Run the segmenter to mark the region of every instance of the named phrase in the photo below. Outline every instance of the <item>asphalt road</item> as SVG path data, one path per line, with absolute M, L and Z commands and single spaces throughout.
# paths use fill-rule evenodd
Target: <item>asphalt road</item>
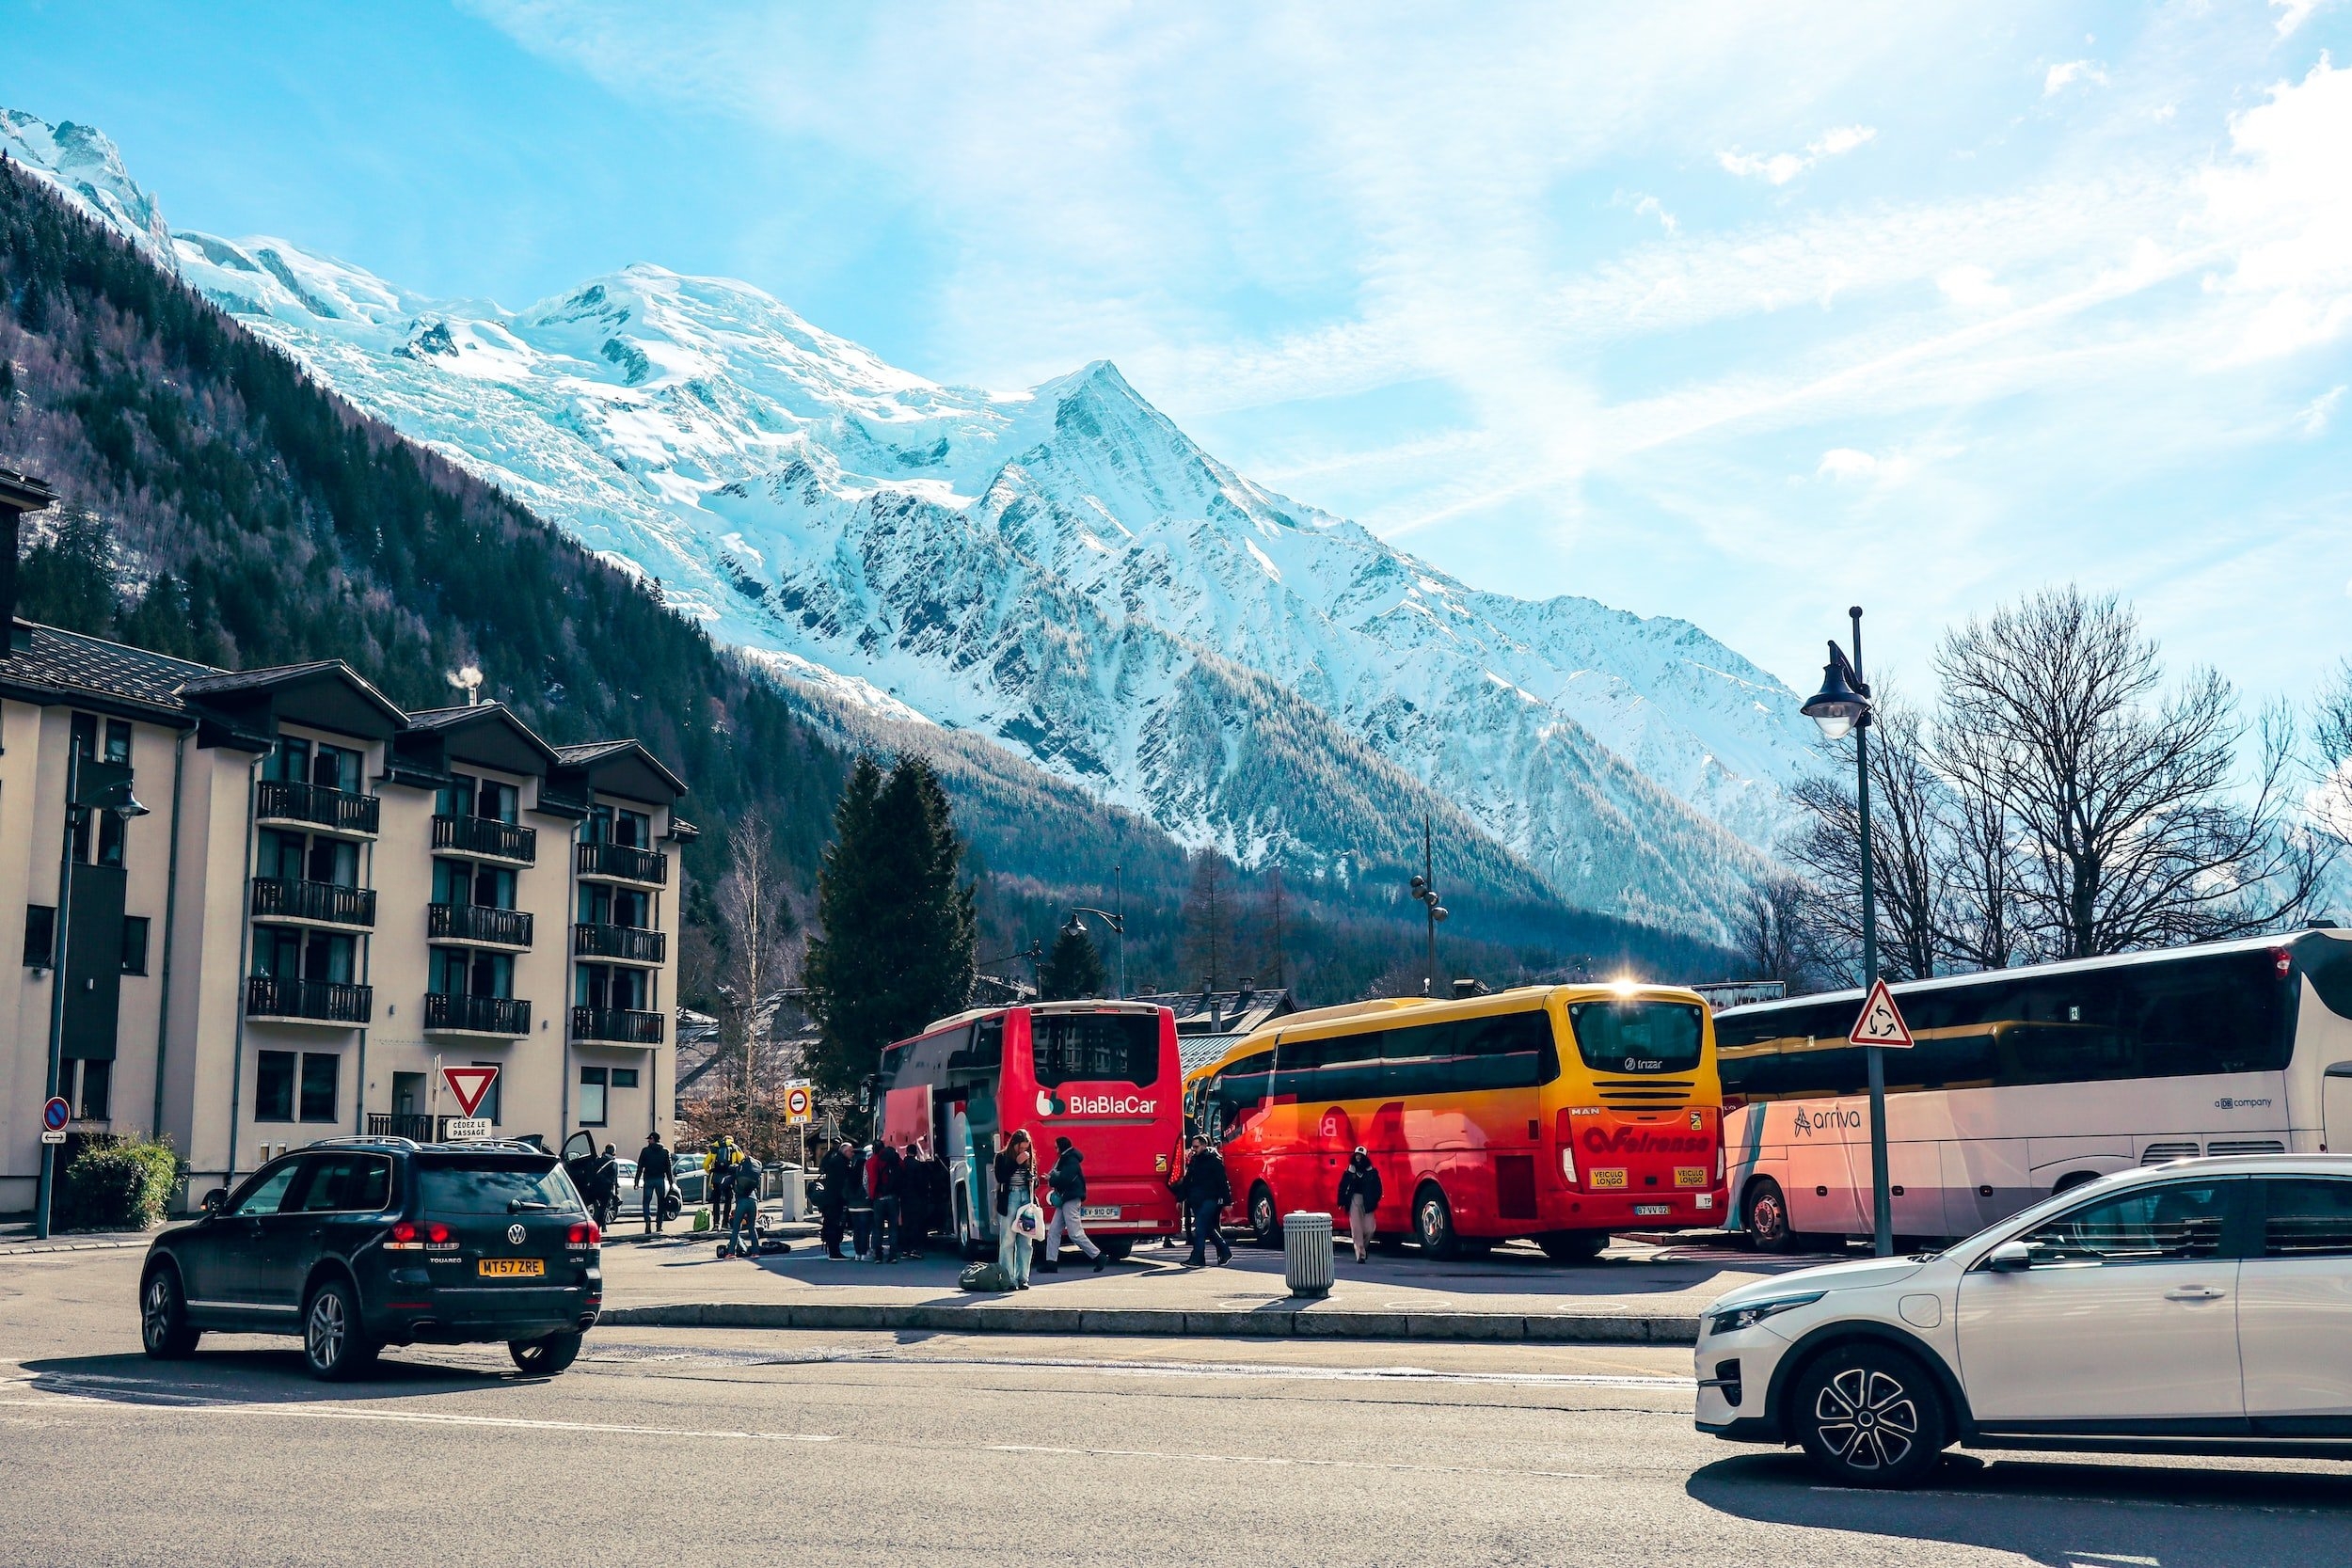
M 133 1299 L 138 1253 L 0 1259 L 0 1562 L 40 1564 L 771 1563 L 1284 1563 L 2032 1564 L 2232 1568 L 2352 1562 L 2352 1465 L 1956 1458 L 1932 1492 L 1886 1497 L 1817 1489 L 1795 1457 L 1726 1448 L 1690 1430 L 1687 1352 L 1653 1349 L 608 1330 L 569 1374 L 523 1380 L 496 1347 L 395 1352 L 376 1380 L 332 1389 L 308 1381 L 287 1341 L 223 1338 L 187 1364 L 151 1364 L 138 1355 Z

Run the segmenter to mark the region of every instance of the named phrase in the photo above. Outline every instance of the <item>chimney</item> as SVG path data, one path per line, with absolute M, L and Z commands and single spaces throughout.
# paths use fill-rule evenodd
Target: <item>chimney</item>
M 46 510 L 57 498 L 43 482 L 0 467 L 0 626 L 6 628 L 5 641 L 0 643 L 0 657 L 6 657 L 25 644 L 26 637 L 19 632 L 16 622 L 20 541 L 20 518 L 24 514 Z

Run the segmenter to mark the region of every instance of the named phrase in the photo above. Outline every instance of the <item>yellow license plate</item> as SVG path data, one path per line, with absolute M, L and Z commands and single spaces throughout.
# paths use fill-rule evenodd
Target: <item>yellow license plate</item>
M 1675 1170 L 1676 1186 L 1682 1188 L 1700 1188 L 1708 1185 L 1708 1173 L 1706 1167 L 1677 1166 Z
M 484 1259 L 478 1262 L 479 1275 L 486 1277 L 533 1277 L 545 1275 L 545 1261 L 539 1259 Z
M 1592 1185 L 1596 1188 L 1625 1188 L 1628 1184 L 1627 1171 L 1622 1168 L 1595 1169 L 1592 1173 Z

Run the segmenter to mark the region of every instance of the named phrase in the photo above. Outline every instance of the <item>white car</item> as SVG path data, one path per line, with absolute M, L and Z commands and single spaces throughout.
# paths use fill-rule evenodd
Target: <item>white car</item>
M 1796 1272 L 1730 1292 L 1705 1310 L 1696 1349 L 1698 1430 L 1733 1441 L 1802 1445 L 1819 1470 L 1844 1485 L 1903 1486 L 1921 1482 L 1947 1445 L 2187 1453 L 2297 1453 L 2352 1460 L 2352 1156 L 2274 1155 L 2185 1161 L 2122 1173 L 2073 1188 L 1934 1255 L 1845 1262 Z

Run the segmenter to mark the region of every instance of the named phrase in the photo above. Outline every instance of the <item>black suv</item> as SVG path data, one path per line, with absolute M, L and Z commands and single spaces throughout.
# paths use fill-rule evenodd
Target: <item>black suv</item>
M 349 1138 L 319 1142 L 265 1164 L 230 1192 L 217 1188 L 206 1196 L 201 1218 L 161 1233 L 151 1244 L 139 1285 L 143 1342 L 151 1357 L 184 1357 L 206 1330 L 300 1334 L 310 1370 L 326 1380 L 357 1376 L 386 1344 L 506 1340 L 518 1369 L 550 1374 L 570 1366 L 601 1306 L 600 1232 L 557 1157 L 524 1143 L 418 1144 L 399 1138 Z

